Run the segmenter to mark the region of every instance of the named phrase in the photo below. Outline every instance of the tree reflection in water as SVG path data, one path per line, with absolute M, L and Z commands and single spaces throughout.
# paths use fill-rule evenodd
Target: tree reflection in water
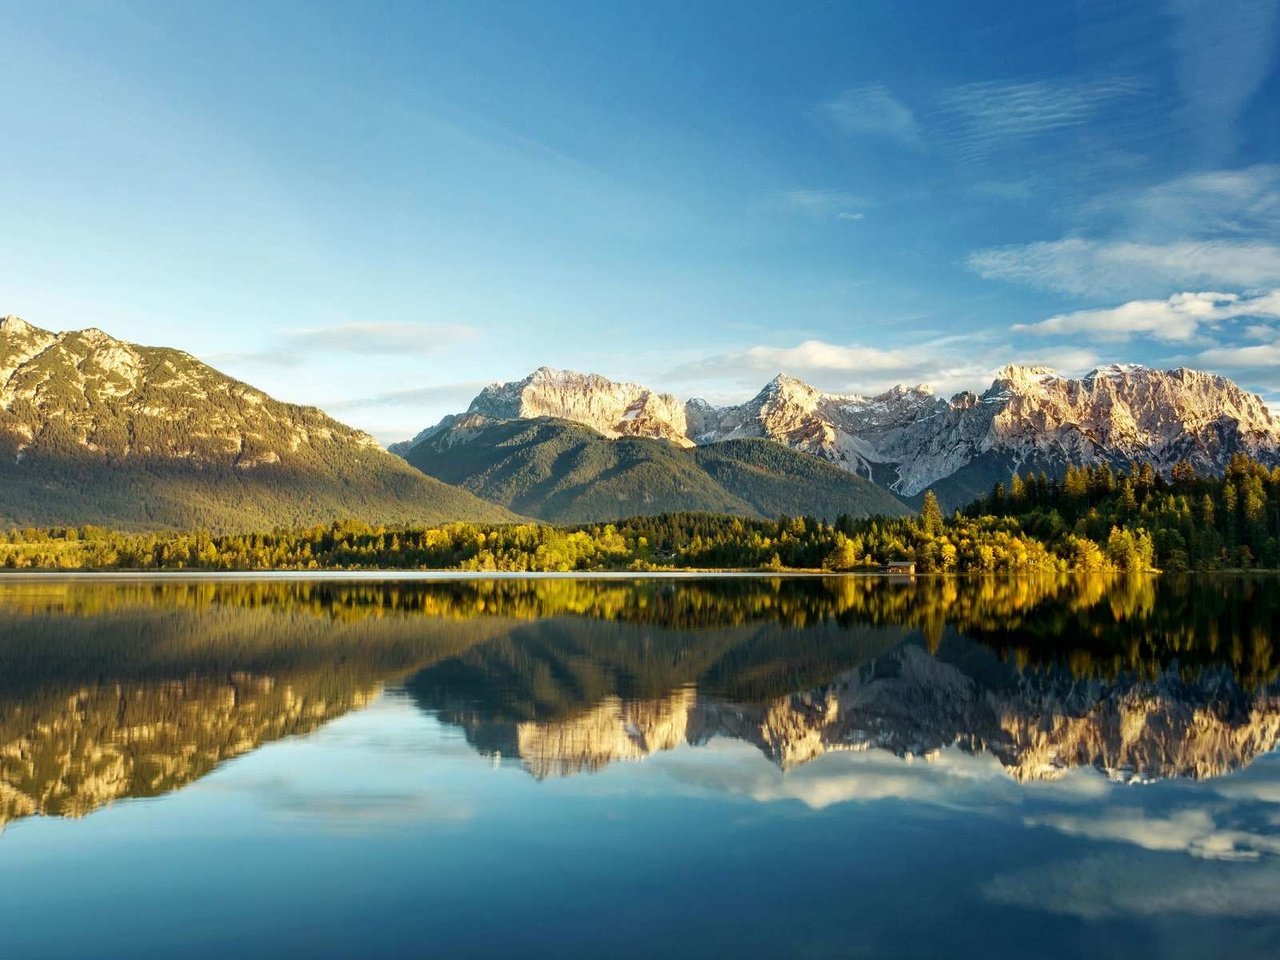
M 482 753 L 515 758 L 537 777 L 569 774 L 724 735 L 751 742 L 785 770 L 831 750 L 883 749 L 914 757 L 952 746 L 994 754 L 1017 780 L 1053 777 L 1073 766 L 1092 765 L 1122 779 L 1220 775 L 1275 747 L 1280 730 L 1275 637 L 1280 604 L 1276 581 L 1261 577 L 1194 578 L 921 578 L 907 583 L 860 577 L 661 579 L 520 579 L 413 582 L 333 581 L 22 580 L 0 583 L 0 822 L 34 814 L 79 816 L 121 797 L 160 795 L 198 779 L 223 761 L 281 737 L 305 733 L 372 700 L 387 684 L 404 688 L 422 708 L 461 728 Z

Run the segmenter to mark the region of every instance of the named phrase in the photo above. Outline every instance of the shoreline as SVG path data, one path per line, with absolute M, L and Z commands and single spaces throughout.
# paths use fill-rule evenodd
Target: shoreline
M 355 580 L 368 581 L 387 580 L 409 582 L 536 579 L 541 580 L 580 580 L 707 579 L 800 577 L 807 578 L 840 577 L 862 577 L 905 579 L 900 575 L 853 571 L 845 572 L 807 570 L 767 571 L 749 570 L 712 570 L 686 569 L 662 571 L 488 571 L 377 569 L 347 570 L 253 570 L 231 571 L 177 570 L 45 570 L 0 571 L 0 583 L 8 581 L 35 581 L 49 579 L 120 580 L 170 579 L 177 580 L 242 580 L 265 579 L 292 580 Z
M 247 580 L 436 582 L 492 580 L 691 580 L 695 579 L 850 578 L 879 579 L 906 584 L 921 579 L 962 578 L 1032 578 L 1048 576 L 1123 576 L 1119 571 L 1040 571 L 990 572 L 974 571 L 891 573 L 874 570 L 835 571 L 812 569 L 761 570 L 751 569 L 710 569 L 690 568 L 637 571 L 604 570 L 594 571 L 503 571 L 386 569 L 247 570 L 137 569 L 132 570 L 88 569 L 48 569 L 0 570 L 0 582 L 35 582 L 43 580 L 128 581 L 151 580 L 198 581 L 243 581 Z M 1212 575 L 1277 575 L 1280 569 L 1231 569 L 1210 571 L 1187 571 L 1173 574 L 1177 576 Z M 1151 570 L 1136 574 L 1142 576 L 1162 576 L 1167 571 Z

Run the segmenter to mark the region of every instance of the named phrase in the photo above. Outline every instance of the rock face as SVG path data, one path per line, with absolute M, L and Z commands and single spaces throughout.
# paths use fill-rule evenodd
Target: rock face
M 279 402 L 175 349 L 137 346 L 94 329 L 54 334 L 8 316 L 0 321 L 0 520 L 7 524 L 109 524 L 119 526 L 206 526 L 223 529 L 255 528 L 356 516 L 369 520 L 501 519 L 507 512 L 421 475 L 381 449 L 373 437 L 335 421 L 318 409 Z
M 7 821 L 35 815 L 80 817 L 125 797 L 155 796 L 175 790 L 202 777 L 225 760 L 250 752 L 269 741 L 310 732 L 332 719 L 368 704 L 380 689 L 374 685 L 337 694 L 274 683 L 271 678 L 237 674 L 224 681 L 189 679 L 164 685 L 108 684 L 82 688 L 57 701 L 0 710 L 0 830 Z
M 1244 452 L 1267 462 L 1280 462 L 1280 423 L 1259 399 L 1223 377 L 1182 368 L 1165 372 L 1135 365 L 1111 365 L 1074 380 L 1042 367 L 1005 366 L 983 394 L 965 392 L 945 400 L 924 386 L 898 387 L 877 396 L 826 394 L 792 377 L 778 376 L 751 400 L 737 406 L 715 407 L 697 398 L 678 408 L 670 398 L 631 384 L 615 384 L 599 376 L 540 371 L 523 382 L 487 387 L 463 418 L 449 418 L 419 438 L 472 424 L 466 417 L 510 418 L 551 415 L 591 426 L 607 436 L 635 433 L 698 445 L 739 438 L 766 438 L 822 458 L 908 497 L 934 486 L 945 499 L 957 505 L 1017 468 L 1060 470 L 1068 465 L 1148 463 L 1164 473 L 1184 459 L 1204 473 L 1221 472 L 1232 454 Z
M 176 350 L 140 347 L 115 339 L 96 329 L 57 334 L 37 329 L 17 318 L 0 319 L 0 429 L 16 442 L 18 454 L 33 453 L 61 444 L 116 458 L 178 458 L 206 464 L 228 464 L 247 470 L 278 462 L 308 446 L 343 442 L 357 449 L 375 449 L 378 443 L 366 434 L 342 426 L 315 409 L 282 404 Z
M 863 667 L 844 673 L 819 688 L 757 704 L 732 703 L 683 688 L 657 700 L 629 702 L 610 697 L 576 718 L 549 722 L 521 722 L 503 738 L 527 770 L 539 779 L 598 770 L 612 762 L 638 760 L 656 752 L 724 736 L 752 743 L 784 771 L 834 751 L 887 750 L 899 756 L 931 759 L 944 747 L 994 755 L 1018 782 L 1056 779 L 1074 767 L 1090 766 L 1119 781 L 1217 777 L 1241 768 L 1280 745 L 1280 690 L 1273 686 L 1251 693 L 1238 688 L 1226 670 L 1208 670 L 1190 682 L 1170 671 L 1154 680 L 1082 681 L 1056 671 L 1019 674 L 999 684 L 988 684 L 918 646 L 907 644 Z
M 604 436 L 613 438 L 628 436 L 665 439 L 685 447 L 693 446 L 686 423 L 684 405 L 670 394 L 655 393 L 638 384 L 614 382 L 598 375 L 563 371 L 543 366 L 521 381 L 491 384 L 482 390 L 464 414 L 447 418 L 439 424 L 422 432 L 406 444 L 395 445 L 392 452 L 403 452 L 447 429 L 458 431 L 474 430 L 490 422 L 542 418 L 562 419 L 586 425 Z
M 572 720 L 557 723 L 523 722 L 516 725 L 514 740 L 517 755 L 529 771 L 539 779 L 597 770 L 619 760 L 639 760 L 653 753 L 672 749 L 686 741 L 690 718 L 695 715 L 696 697 L 692 688 L 683 688 L 664 698 L 652 701 L 628 702 L 615 697 L 608 697 L 586 714 Z

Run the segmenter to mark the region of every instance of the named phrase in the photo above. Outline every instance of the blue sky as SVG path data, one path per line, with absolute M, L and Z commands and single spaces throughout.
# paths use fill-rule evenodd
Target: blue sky
M 0 120 L 7 135 L 0 156 L 0 310 L 53 330 L 98 326 L 121 338 L 180 347 L 284 399 L 315 404 L 390 441 L 464 406 L 484 381 L 518 378 L 541 364 L 591 370 L 717 401 L 743 399 L 780 370 L 829 389 L 875 391 L 900 381 L 934 383 L 941 391 L 980 386 L 1006 361 L 1048 363 L 1070 373 L 1115 360 L 1212 368 L 1280 401 L 1280 0 L 885 3 L 268 3 L 0 3 Z

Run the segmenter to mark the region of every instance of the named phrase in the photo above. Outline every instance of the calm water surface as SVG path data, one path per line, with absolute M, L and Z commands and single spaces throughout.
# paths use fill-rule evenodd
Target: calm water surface
M 1276 957 L 1280 945 L 1280 579 L 1225 577 L 1190 580 L 790 579 L 363 581 L 0 580 L 0 957 L 190 957 Z

